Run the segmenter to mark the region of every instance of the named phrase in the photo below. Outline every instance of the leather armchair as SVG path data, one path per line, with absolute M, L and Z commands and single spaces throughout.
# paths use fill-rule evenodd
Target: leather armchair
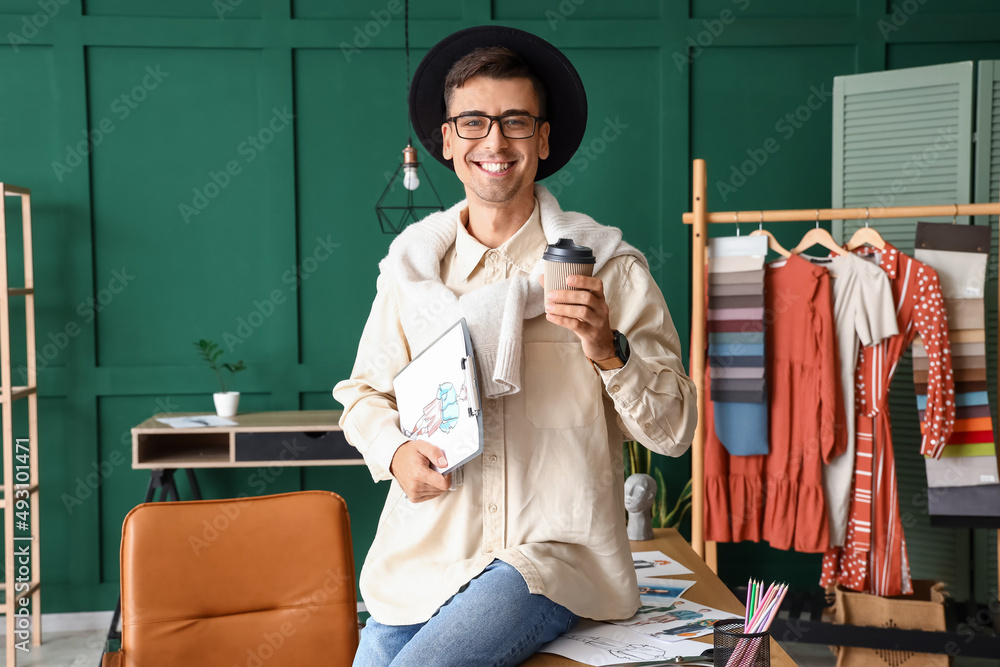
M 124 519 L 121 549 L 122 650 L 104 655 L 103 667 L 299 667 L 306 665 L 351 665 L 358 643 L 357 601 L 349 517 L 344 499 L 331 492 L 311 491 L 250 498 L 141 504 Z

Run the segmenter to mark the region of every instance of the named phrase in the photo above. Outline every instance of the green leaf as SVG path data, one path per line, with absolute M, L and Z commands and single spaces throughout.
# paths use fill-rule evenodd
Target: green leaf
M 663 527 L 674 528 L 679 527 L 680 524 L 691 509 L 691 503 L 686 503 L 683 507 L 679 516 L 677 516 L 676 512 L 672 512 L 667 518 Z
M 653 506 L 657 509 L 656 514 L 664 521 L 667 514 L 667 494 L 665 481 L 662 472 L 659 468 L 654 468 L 653 475 L 657 484 L 657 496 Z M 659 527 L 666 527 L 662 524 L 653 524 Z
M 693 494 L 692 490 L 693 484 L 693 480 L 689 479 L 678 498 L 672 511 L 667 515 L 664 527 L 675 527 L 679 525 L 683 518 L 691 508 Z

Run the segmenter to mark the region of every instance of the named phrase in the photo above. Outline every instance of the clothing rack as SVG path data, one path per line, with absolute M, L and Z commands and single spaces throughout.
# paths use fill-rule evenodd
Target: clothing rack
M 683 213 L 683 224 L 693 224 L 691 289 L 692 303 L 691 338 L 690 351 L 704 350 L 706 338 L 705 273 L 707 262 L 707 224 L 712 223 L 724 223 L 805 222 L 854 219 L 863 220 L 982 215 L 1000 215 L 1000 203 L 866 208 L 782 210 L 707 212 L 707 178 L 706 163 L 702 158 L 693 161 L 692 212 Z M 705 355 L 692 353 L 690 374 L 697 388 L 698 402 L 698 421 L 692 445 L 692 547 L 706 562 L 714 572 L 718 571 L 716 542 L 704 540 L 705 500 L 704 496 L 705 400 L 704 387 Z M 1000 554 L 1000 530 L 997 530 L 997 547 Z M 1000 563 L 998 563 L 998 581 L 1000 581 Z

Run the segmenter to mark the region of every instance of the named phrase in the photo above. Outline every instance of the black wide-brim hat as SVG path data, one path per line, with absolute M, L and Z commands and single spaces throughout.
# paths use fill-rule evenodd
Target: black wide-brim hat
M 418 139 L 426 151 L 447 167 L 454 170 L 453 161 L 443 158 L 441 126 L 446 116 L 444 89 L 447 74 L 456 62 L 477 48 L 493 46 L 506 47 L 517 53 L 546 87 L 546 119 L 550 124 L 549 157 L 539 162 L 535 180 L 541 180 L 555 173 L 569 161 L 580 144 L 586 128 L 587 116 L 587 99 L 581 78 L 565 55 L 550 43 L 528 32 L 504 26 L 491 25 L 468 28 L 450 35 L 431 48 L 416 69 L 409 90 L 409 115 Z

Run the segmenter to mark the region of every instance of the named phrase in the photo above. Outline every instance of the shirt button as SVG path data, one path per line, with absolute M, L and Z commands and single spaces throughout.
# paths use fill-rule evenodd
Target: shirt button
M 646 422 L 644 425 L 644 429 L 648 429 L 651 427 L 651 423 L 650 422 Z
M 497 509 L 497 505 L 493 504 L 491 504 L 489 508 L 489 511 L 492 513 L 496 513 L 498 508 Z
M 617 393 L 620 389 L 620 385 L 616 384 L 610 388 L 610 392 L 613 393 Z
M 495 463 L 498 461 L 498 457 L 495 455 L 491 455 L 489 460 L 491 461 L 489 462 Z
M 497 404 L 496 400 L 495 399 L 491 399 L 489 402 L 489 407 L 491 408 L 495 408 Z

